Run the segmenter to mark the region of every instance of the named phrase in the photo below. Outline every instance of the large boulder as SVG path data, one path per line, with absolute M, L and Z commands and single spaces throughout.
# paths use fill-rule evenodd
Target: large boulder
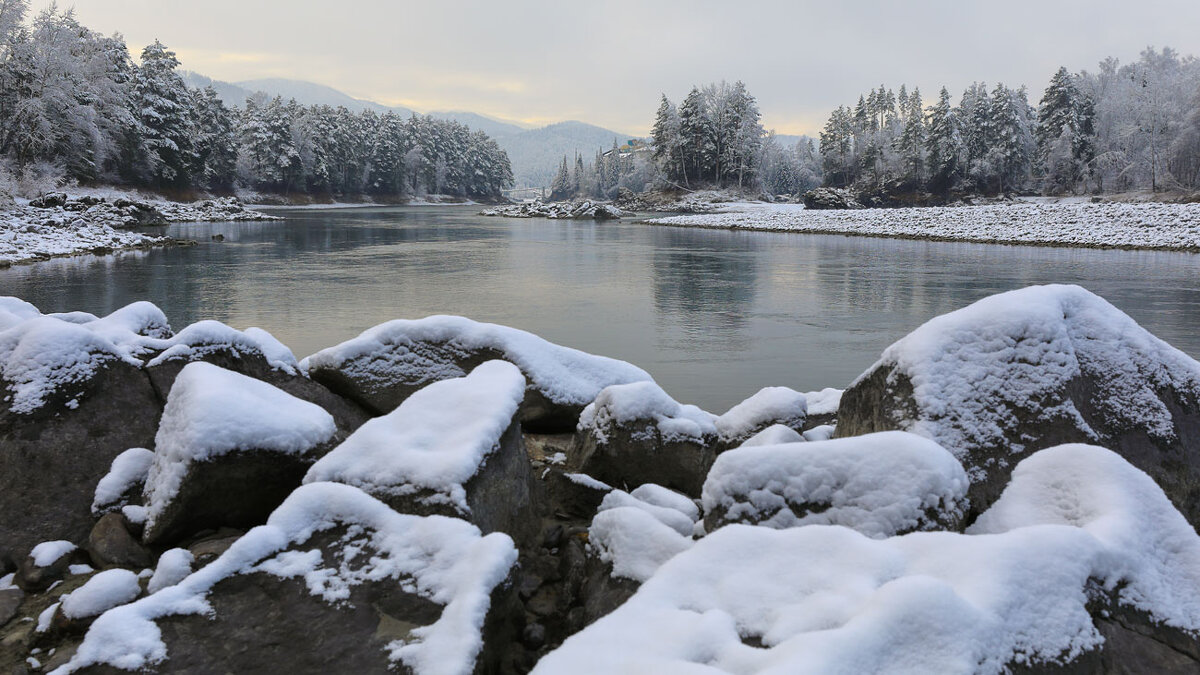
M 313 466 L 303 480 L 307 483 L 329 481 L 354 485 L 401 512 L 423 515 L 435 514 L 466 518 L 486 533 L 503 531 L 523 543 L 533 540 L 540 528 L 540 496 L 523 443 L 517 415 L 526 391 L 525 379 L 517 367 L 504 361 L 491 361 L 480 365 L 466 376 L 433 383 L 412 395 L 390 414 L 370 421 Z
M 859 209 L 865 208 L 857 199 L 853 192 L 847 189 L 819 187 L 805 193 L 802 198 L 806 208 L 816 210 L 836 210 Z
M 90 328 L 56 318 L 37 316 L 16 322 L 0 333 L 0 542 L 15 555 L 22 555 L 40 541 L 59 539 L 82 541 L 92 526 L 91 501 L 98 480 L 107 473 L 114 457 L 129 448 L 151 446 L 162 405 L 136 357 Z
M 731 522 L 782 528 L 819 524 L 847 526 L 875 539 L 922 530 L 956 530 L 964 523 L 968 478 L 958 461 L 948 451 L 928 439 L 906 432 L 885 432 L 846 439 L 761 446 L 744 446 L 720 455 L 708 475 L 703 492 L 706 531 L 711 532 Z
M 150 545 L 166 545 L 197 531 L 224 526 L 246 527 L 262 523 L 270 512 L 297 486 L 312 463 L 331 447 L 337 431 L 333 418 L 319 406 L 294 397 L 266 383 L 200 361 L 186 365 L 174 381 L 155 441 L 155 456 L 144 489 L 147 520 L 143 540 Z
M 1149 477 L 1109 451 L 1095 447 L 1070 446 L 1041 451 L 1017 467 L 1011 488 L 970 533 L 922 532 L 876 540 L 846 527 L 813 526 L 783 529 L 731 524 L 709 534 L 658 567 L 630 599 L 608 615 L 583 629 L 539 661 L 533 673 L 599 673 L 685 670 L 701 663 L 712 672 L 1052 672 L 1066 662 L 1081 663 L 1099 651 L 1110 672 L 1157 672 L 1162 665 L 1197 673 L 1195 636 L 1200 623 L 1200 538 Z M 1109 589 L 1107 599 L 1094 596 L 1093 589 Z
M 416 391 L 433 382 L 463 376 L 485 361 L 500 359 L 518 365 L 529 383 L 521 409 L 521 422 L 533 431 L 571 431 L 582 409 L 608 385 L 650 380 L 648 373 L 630 364 L 557 345 L 518 329 L 451 316 L 434 316 L 419 320 L 394 320 L 367 330 L 357 338 L 318 352 L 300 363 L 313 380 L 379 414 L 389 413 Z
M 630 489 L 646 483 L 654 483 L 697 497 L 716 454 L 718 435 L 715 417 L 693 405 L 680 405 L 652 381 L 607 387 L 581 414 L 577 439 L 569 460 L 573 468 L 612 486 Z
M 346 437 L 370 418 L 370 414 L 355 403 L 332 392 L 324 386 L 303 375 L 292 352 L 268 332 L 254 327 L 240 331 L 217 321 L 205 320 L 188 326 L 168 339 L 148 342 L 147 347 L 154 352 L 146 359 L 146 371 L 159 394 L 165 401 L 175 379 L 188 363 L 204 362 L 266 382 L 296 397 L 320 406 L 333 416 L 338 428 L 338 441 Z
M 1079 286 L 1037 286 L 989 297 L 958 311 L 935 318 L 889 348 L 869 371 L 858 378 L 841 398 L 836 435 L 844 437 L 892 429 L 908 430 L 936 441 L 959 457 L 973 482 L 969 496 L 976 511 L 983 510 L 1000 495 L 1016 463 L 1036 450 L 1069 442 L 1095 443 L 1112 449 L 1152 476 L 1193 524 L 1200 523 L 1200 363 L 1158 339 L 1109 303 Z
M 362 673 L 449 673 L 498 672 L 507 646 L 516 641 L 520 628 L 510 576 L 518 555 L 510 539 L 501 533 L 482 536 L 477 528 L 459 519 L 401 515 L 357 489 L 346 485 L 319 483 L 300 487 L 271 515 L 268 523 L 247 533 L 213 563 L 152 595 L 104 613 L 92 625 L 68 666 L 72 670 L 95 668 L 104 673 L 114 668 L 165 673 L 226 672 L 326 672 L 335 664 L 338 671 Z

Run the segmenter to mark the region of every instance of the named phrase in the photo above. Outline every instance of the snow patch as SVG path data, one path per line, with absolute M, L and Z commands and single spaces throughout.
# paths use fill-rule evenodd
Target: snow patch
M 613 428 L 641 421 L 652 421 L 665 442 L 682 440 L 702 442 L 706 436 L 717 434 L 716 417 L 693 405 L 684 405 L 677 402 L 655 383 L 650 381 L 608 386 L 582 411 L 578 425 L 580 431 L 592 434 L 600 443 L 606 443 Z
M 121 453 L 113 460 L 109 473 L 98 481 L 91 509 L 93 514 L 98 514 L 116 507 L 125 505 L 118 504 L 124 495 L 133 488 L 144 483 L 154 461 L 154 452 L 143 448 L 132 448 Z

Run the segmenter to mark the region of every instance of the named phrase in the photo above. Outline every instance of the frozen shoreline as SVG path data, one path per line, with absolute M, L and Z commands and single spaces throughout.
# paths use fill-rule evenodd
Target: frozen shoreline
M 739 204 L 736 212 L 685 215 L 644 220 L 649 224 L 687 227 L 860 236 L 999 244 L 1200 252 L 1200 205 L 1151 203 L 1084 203 L 1060 202 L 948 207 L 930 207 L 899 209 L 870 209 L 846 211 L 816 211 L 792 204 Z

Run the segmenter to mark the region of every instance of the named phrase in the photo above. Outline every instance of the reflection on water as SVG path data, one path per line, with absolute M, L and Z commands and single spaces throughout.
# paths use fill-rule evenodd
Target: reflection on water
M 628 360 L 648 369 L 675 397 L 720 413 L 764 385 L 784 385 L 803 390 L 845 385 L 874 362 L 883 348 L 926 320 L 992 293 L 1038 283 L 1078 283 L 1104 296 L 1161 337 L 1192 355 L 1200 355 L 1200 255 L 1023 247 L 654 227 L 635 224 L 481 218 L 472 207 L 418 207 L 291 212 L 284 223 L 192 224 L 171 226 L 169 234 L 202 242 L 199 246 L 62 259 L 0 271 L 0 293 L 20 296 L 47 311 L 82 310 L 102 314 L 141 298 L 162 306 L 176 327 L 210 317 L 241 328 L 256 325 L 271 331 L 302 357 L 388 319 L 449 313 L 521 327 L 559 343 Z

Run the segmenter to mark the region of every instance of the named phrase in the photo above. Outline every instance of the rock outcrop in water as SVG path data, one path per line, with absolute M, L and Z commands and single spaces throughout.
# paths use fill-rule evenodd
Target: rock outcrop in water
M 384 324 L 301 362 L 266 332 L 204 321 L 174 333 L 159 308 L 140 302 L 103 318 L 81 313 L 47 316 L 13 298 L 0 305 L 0 670 L 186 672 L 270 670 L 441 673 L 613 673 L 704 664 L 718 672 L 756 672 L 770 668 L 891 672 L 898 663 L 923 672 L 1196 672 L 1200 663 L 1200 538 L 1185 518 L 1197 365 L 1082 288 L 1049 287 L 999 296 L 930 323 L 894 347 L 841 398 L 836 440 L 826 440 L 840 392 L 766 388 L 720 417 L 676 401 L 635 366 L 561 347 L 513 329 L 450 317 Z M 891 423 L 907 430 L 867 434 Z

